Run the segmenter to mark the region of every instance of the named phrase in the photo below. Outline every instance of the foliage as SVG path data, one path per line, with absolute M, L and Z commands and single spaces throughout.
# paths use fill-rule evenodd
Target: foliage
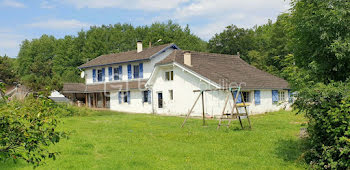
M 5 89 L 6 91 L 5 87 L 5 84 L 1 82 L 0 83 L 0 106 L 5 103 L 6 99 L 5 94 Z
M 253 48 L 252 38 L 253 38 L 252 30 L 250 29 L 239 28 L 235 25 L 231 25 L 226 27 L 226 28 L 223 32 L 219 34 L 215 34 L 215 36 L 209 40 L 209 44 L 208 45 L 209 51 L 214 53 L 229 54 L 235 55 L 239 52 L 242 58 L 248 62 L 250 62 L 249 58 L 247 58 L 248 51 L 252 50 Z
M 50 92 L 54 89 L 59 90 L 64 82 L 83 82 L 79 75 L 80 70 L 77 67 L 92 59 L 104 54 L 122 52 L 136 49 L 136 40 L 142 40 L 146 48 L 151 41 L 152 45 L 159 45 L 169 43 L 176 43 L 180 48 L 188 50 L 202 51 L 206 51 L 206 43 L 196 36 L 192 34 L 188 26 L 184 28 L 177 24 L 170 21 L 167 23 L 155 23 L 150 26 L 141 26 L 135 27 L 131 25 L 127 24 L 103 25 L 99 27 L 95 26 L 86 31 L 80 31 L 77 36 L 66 36 L 60 40 L 52 36 L 44 35 L 37 39 L 23 41 L 18 56 L 18 73 L 22 83 L 35 91 L 46 91 Z
M 228 26 L 222 33 L 216 35 L 212 38 L 209 41 L 208 47 L 210 52 L 236 55 L 238 51 L 241 54 L 241 58 L 250 64 L 258 68 L 266 71 L 270 73 L 284 78 L 288 78 L 285 74 L 281 74 L 281 70 L 285 68 L 284 61 L 285 63 L 286 58 L 291 52 L 288 47 L 289 38 L 287 34 L 289 30 L 289 20 L 290 16 L 287 12 L 278 16 L 277 21 L 273 24 L 271 20 L 266 24 L 260 26 L 256 26 L 250 29 L 239 28 L 233 25 Z
M 14 83 L 16 81 L 16 77 L 15 64 L 14 65 L 15 59 L 10 58 L 6 55 L 2 57 L 0 55 L 0 81 L 3 81 L 3 83 L 10 85 Z
M 54 105 L 54 107 L 53 107 L 57 116 L 62 117 L 80 116 L 87 116 L 96 113 L 96 111 L 94 111 L 88 108 L 82 107 L 72 106 L 74 105 L 68 104 L 56 104 L 58 105 Z
M 33 39 L 31 42 L 27 40 L 23 41 L 18 56 L 17 60 L 20 66 L 18 68 L 18 73 L 21 78 L 21 80 L 26 86 L 30 88 L 34 91 L 51 91 L 55 89 L 59 88 L 60 85 L 58 79 L 53 71 L 52 72 L 53 63 L 52 61 L 55 55 L 56 39 L 52 36 L 43 35 L 40 39 Z
M 217 131 L 218 120 L 207 120 L 208 126 L 202 128 L 200 119 L 189 119 L 184 128 L 179 128 L 183 121 L 183 117 L 174 117 L 144 114 L 127 114 L 108 111 L 97 111 L 97 113 L 82 117 L 71 117 L 61 118 L 64 122 L 63 131 L 75 131 L 69 140 L 63 141 L 51 148 L 62 152 L 57 161 L 50 161 L 37 169 L 52 169 L 100 169 L 303 169 L 307 168 L 299 158 L 302 153 L 302 145 L 297 136 L 304 120 L 303 115 L 296 115 L 292 112 L 283 111 L 265 114 L 251 117 L 253 130 L 240 130 L 239 122 L 233 120 L 231 129 L 223 128 Z M 10 162 L 0 165 L 0 169 L 32 169 L 28 165 L 19 163 L 15 165 Z M 245 118 L 242 122 L 247 123 Z
M 23 101 L 13 101 L 9 102 L 5 105 L 1 106 L 0 119 L 0 161 L 5 161 L 11 159 L 16 160 L 21 159 L 35 166 L 39 166 L 45 158 L 50 158 L 54 159 L 58 153 L 49 151 L 48 147 L 52 144 L 58 143 L 63 137 L 66 137 L 66 133 L 62 131 L 57 131 L 56 129 L 60 121 L 56 117 L 56 112 L 54 108 L 55 103 L 50 100 L 42 98 L 34 98 L 32 96 Z
M 350 27 L 350 1 L 334 0 L 293 0 L 292 5 L 290 25 L 291 29 L 290 33 L 291 41 L 291 48 L 295 57 L 297 66 L 311 71 L 313 77 L 317 77 L 322 82 L 328 83 L 332 80 L 337 81 L 345 81 L 350 75 Z
M 345 169 L 350 167 L 350 111 L 350 85 L 343 83 L 331 83 L 327 85 L 319 83 L 313 88 L 303 88 L 298 93 L 298 99 L 294 105 L 302 112 L 305 112 L 309 122 L 308 131 L 310 138 L 309 150 L 306 155 L 306 159 L 314 168 L 337 169 Z

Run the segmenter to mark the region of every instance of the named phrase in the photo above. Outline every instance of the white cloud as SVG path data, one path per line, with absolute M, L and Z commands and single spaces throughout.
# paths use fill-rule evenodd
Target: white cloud
M 46 21 L 41 21 L 30 24 L 27 25 L 34 28 L 52 29 L 70 30 L 71 29 L 78 29 L 91 26 L 91 24 L 83 22 L 73 19 L 69 20 L 55 19 L 51 19 Z
M 227 26 L 232 24 L 237 26 L 246 28 L 267 23 L 268 19 L 275 20 L 278 15 L 283 12 L 287 12 L 289 8 L 289 4 L 290 0 L 194 0 L 186 6 L 178 7 L 174 13 L 174 17 L 178 22 L 183 23 L 197 23 L 192 26 L 193 32 L 200 37 L 206 40 L 210 39 L 216 33 L 220 33 Z
M 21 42 L 24 38 L 24 36 L 19 34 L 15 34 L 14 32 L 9 29 L 0 29 L 0 56 L 4 56 L 5 54 L 11 57 L 13 57 L 17 56 L 19 49 L 20 44 Z
M 190 0 L 171 0 L 173 1 L 165 0 L 121 0 L 115 1 L 117 0 L 64 0 L 61 2 L 75 6 L 77 8 L 114 8 L 135 9 L 148 11 L 167 10 L 174 9 L 181 4 L 185 2 L 188 2 Z
M 1 4 L 4 6 L 18 8 L 25 8 L 26 6 L 22 3 L 18 2 L 14 0 L 3 0 Z
M 43 0 L 40 5 L 41 8 L 47 9 L 51 9 L 57 7 L 54 5 L 49 3 L 48 1 L 44 0 Z

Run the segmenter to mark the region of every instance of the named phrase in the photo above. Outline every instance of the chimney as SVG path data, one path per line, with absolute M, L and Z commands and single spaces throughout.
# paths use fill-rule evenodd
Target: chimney
M 137 53 L 141 52 L 143 50 L 143 46 L 142 41 L 137 41 Z
M 192 66 L 192 62 L 191 55 L 190 51 L 185 51 L 184 54 L 184 64 L 190 66 Z

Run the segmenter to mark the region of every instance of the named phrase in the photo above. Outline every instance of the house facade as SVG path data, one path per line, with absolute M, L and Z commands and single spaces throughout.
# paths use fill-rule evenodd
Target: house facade
M 194 90 L 223 89 L 240 86 L 244 95 L 238 95 L 238 104 L 243 100 L 247 103 L 250 114 L 257 114 L 289 108 L 292 101 L 291 94 L 286 81 L 249 65 L 245 62 L 237 55 L 227 55 L 197 52 L 184 51 L 174 44 L 167 44 L 148 48 L 143 50 L 142 42 L 137 42 L 137 50 L 114 54 L 102 55 L 78 67 L 83 71 L 81 76 L 85 78 L 85 84 L 71 83 L 66 83 L 63 88 L 62 93 L 70 99 L 84 103 L 86 106 L 98 108 L 108 108 L 112 110 L 125 112 L 163 114 L 172 115 L 185 115 L 190 109 L 198 95 Z M 216 116 L 221 115 L 224 105 L 227 92 L 218 90 L 219 91 L 209 91 L 204 93 L 205 113 L 209 116 Z M 202 105 L 200 101 L 195 107 L 192 114 L 194 116 L 202 114 Z M 234 105 L 230 101 L 229 105 Z M 227 112 L 230 112 L 229 106 Z

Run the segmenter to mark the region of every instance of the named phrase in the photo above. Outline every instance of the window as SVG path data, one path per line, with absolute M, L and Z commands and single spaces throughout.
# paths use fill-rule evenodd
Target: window
M 114 80 L 121 80 L 122 78 L 120 67 L 116 68 L 114 68 Z
M 285 101 L 285 91 L 279 91 L 278 97 L 279 101 Z
M 123 102 L 126 103 L 128 102 L 128 97 L 127 92 L 123 92 Z
M 148 102 L 148 99 L 149 91 L 143 91 L 143 101 L 144 103 Z
M 169 90 L 169 96 L 170 100 L 173 100 L 173 90 Z
M 134 70 L 134 75 L 133 73 L 134 78 L 139 78 L 139 72 L 140 70 L 139 65 L 135 65 L 133 66 Z
M 242 91 L 243 95 L 244 102 L 250 102 L 250 92 L 243 92 Z
M 102 76 L 103 78 L 102 70 L 97 70 L 98 81 L 101 82 L 103 81 L 103 79 Z
M 170 72 L 165 72 L 165 80 L 169 81 L 173 80 L 174 75 L 173 77 L 173 71 L 168 71 Z

